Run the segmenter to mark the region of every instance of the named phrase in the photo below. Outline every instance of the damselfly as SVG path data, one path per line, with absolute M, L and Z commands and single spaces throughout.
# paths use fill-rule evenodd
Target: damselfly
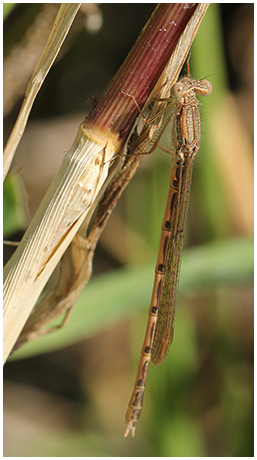
M 178 81 L 173 87 L 169 98 L 159 99 L 161 101 L 171 103 L 172 113 L 167 117 L 162 133 L 169 123 L 171 124 L 171 150 L 163 149 L 172 155 L 172 163 L 168 197 L 163 221 L 153 289 L 149 312 L 149 316 L 134 388 L 125 417 L 126 425 L 124 436 L 127 437 L 130 431 L 134 437 L 136 427 L 141 411 L 147 373 L 150 361 L 155 365 L 161 364 L 167 356 L 173 339 L 174 329 L 176 294 L 178 282 L 185 223 L 189 200 L 193 163 L 196 154 L 200 146 L 200 126 L 199 103 L 195 95 L 209 95 L 212 90 L 212 84 L 206 80 L 195 80 L 190 77 L 189 63 L 187 61 L 188 71 L 187 76 Z M 167 110 L 167 106 L 158 113 L 162 114 Z M 156 141 L 153 148 L 156 148 Z

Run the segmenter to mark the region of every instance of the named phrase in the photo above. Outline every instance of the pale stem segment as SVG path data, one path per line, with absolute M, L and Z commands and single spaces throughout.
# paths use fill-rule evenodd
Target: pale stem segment
M 177 290 L 186 216 L 188 207 L 194 158 L 200 147 L 200 119 L 197 95 L 209 95 L 212 90 L 212 84 L 206 80 L 195 80 L 191 78 L 188 63 L 188 75 L 176 83 L 173 87 L 169 98 L 159 100 L 171 103 L 172 111 L 151 151 L 155 149 L 161 136 L 167 125 L 171 123 L 171 150 L 163 149 L 172 155 L 172 163 L 168 197 L 162 226 L 159 250 L 155 272 L 155 277 L 146 331 L 134 387 L 125 417 L 126 425 L 124 436 L 128 437 L 129 431 L 134 436 L 137 423 L 141 412 L 147 372 L 151 360 L 154 365 L 161 364 L 167 356 L 173 339 L 174 329 L 176 294 Z M 162 115 L 165 109 L 160 111 Z

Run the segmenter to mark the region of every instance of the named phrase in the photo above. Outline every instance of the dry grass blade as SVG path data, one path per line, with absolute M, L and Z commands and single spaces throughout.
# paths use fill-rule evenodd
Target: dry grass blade
M 52 184 L 32 222 L 15 253 L 4 268 L 4 332 L 5 356 L 7 356 L 14 344 L 20 331 L 45 284 L 69 243 L 77 232 L 103 183 L 108 173 L 108 163 L 113 153 L 88 140 L 80 128 L 73 145 L 64 158 L 61 168 Z M 107 162 L 104 166 L 105 158 Z
M 4 150 L 3 169 L 3 179 L 5 179 L 10 167 L 13 158 L 18 145 L 25 129 L 28 118 L 35 99 L 57 55 L 78 11 L 80 5 L 79 3 L 73 4 L 68 3 L 61 5 L 45 48 L 29 82 L 21 109 L 14 127 Z

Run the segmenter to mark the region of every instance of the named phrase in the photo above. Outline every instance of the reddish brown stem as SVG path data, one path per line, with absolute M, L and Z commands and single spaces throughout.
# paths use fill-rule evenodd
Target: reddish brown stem
M 86 134 L 91 138 L 97 142 L 105 144 L 107 139 L 113 146 L 115 151 L 121 148 L 133 126 L 135 120 L 138 115 L 138 110 L 131 97 L 126 97 L 121 91 L 131 94 L 135 97 L 140 108 L 142 108 L 150 95 L 168 60 L 174 49 L 179 38 L 191 17 L 195 11 L 197 4 L 191 3 L 176 3 L 172 4 L 159 4 L 154 11 L 148 22 L 142 31 L 135 44 L 121 67 L 109 85 L 98 104 L 93 110 L 83 124 Z

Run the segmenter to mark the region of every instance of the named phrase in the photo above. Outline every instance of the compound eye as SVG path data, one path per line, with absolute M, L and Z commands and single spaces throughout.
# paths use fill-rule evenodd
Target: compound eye
M 183 84 L 178 82 L 179 83 L 177 83 L 173 86 L 172 90 L 174 97 L 178 99 L 182 97 L 184 93 L 184 86 Z
M 176 99 L 180 99 L 184 96 L 185 90 L 185 88 L 183 84 L 179 82 L 177 84 L 176 82 L 172 89 L 172 93 L 175 98 Z
M 209 81 L 205 80 L 202 80 L 203 83 L 205 87 L 206 91 L 206 95 L 209 95 L 212 91 L 212 85 Z
M 201 80 L 200 79 L 199 84 L 195 89 L 196 93 L 203 96 L 209 95 L 212 91 L 212 85 L 209 81 L 205 80 Z

